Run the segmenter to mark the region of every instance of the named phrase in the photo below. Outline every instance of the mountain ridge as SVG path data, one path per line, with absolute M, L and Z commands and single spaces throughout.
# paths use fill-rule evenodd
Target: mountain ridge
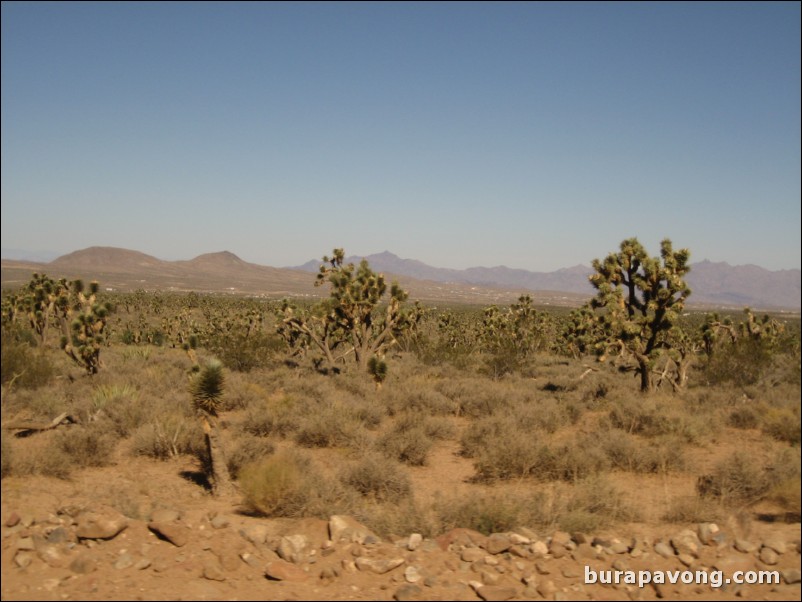
M 138 251 L 114 247 L 95 246 L 65 254 L 47 263 L 2 259 L 3 285 L 22 285 L 28 281 L 32 270 L 57 273 L 50 276 L 97 278 L 106 287 L 122 290 L 153 287 L 165 290 L 202 290 L 259 294 L 319 297 L 324 292 L 314 286 L 308 272 L 317 272 L 323 261 L 313 260 L 297 267 L 277 268 L 248 262 L 229 251 L 206 253 L 188 260 L 166 261 Z M 537 293 L 544 304 L 580 305 L 595 293 L 587 278 L 593 272 L 592 268 L 580 264 L 548 272 L 536 272 L 504 266 L 467 268 L 463 270 L 435 267 L 415 259 L 406 259 L 386 251 L 366 256 L 351 255 L 345 261 L 357 263 L 365 257 L 373 269 L 399 279 L 420 300 L 447 300 L 452 296 L 460 302 L 501 303 L 524 293 Z M 733 266 L 728 263 L 704 260 L 692 265 L 687 280 L 693 292 L 690 303 L 737 309 L 748 305 L 756 309 L 800 309 L 800 269 L 770 271 L 752 264 Z

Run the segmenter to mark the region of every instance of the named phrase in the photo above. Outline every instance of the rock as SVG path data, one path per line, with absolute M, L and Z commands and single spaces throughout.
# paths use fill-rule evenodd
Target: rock
M 532 554 L 529 547 L 524 545 L 517 544 L 512 546 L 508 549 L 509 553 L 519 558 L 528 558 L 532 556 Z
M 79 574 L 88 574 L 96 570 L 97 566 L 93 558 L 88 553 L 82 553 L 71 561 L 68 568 L 73 572 Z
M 407 544 L 407 549 L 410 551 L 416 551 L 421 544 L 423 540 L 423 536 L 419 533 L 412 533 L 409 537 Z
M 424 591 L 419 586 L 411 584 L 404 584 L 397 589 L 393 595 L 393 599 L 394 599 L 400 602 L 420 599 Z
M 77 520 L 76 536 L 80 539 L 100 539 L 105 540 L 114 538 L 128 526 L 128 520 L 121 514 L 108 511 L 103 513 L 87 512 L 81 514 Z
M 223 571 L 222 567 L 218 563 L 210 562 L 204 565 L 202 575 L 204 579 L 215 581 L 219 581 L 221 582 L 226 580 L 226 576 Z
M 65 543 L 69 541 L 73 540 L 73 538 L 69 532 L 65 528 L 61 527 L 57 527 L 48 533 L 46 537 L 47 542 L 53 544 L 58 544 Z
M 781 555 L 786 553 L 787 549 L 787 545 L 785 541 L 775 536 L 776 537 L 771 537 L 763 542 L 763 546 L 772 550 Z
M 718 534 L 720 530 L 717 524 L 713 523 L 700 523 L 697 527 L 697 534 L 701 543 L 705 545 L 711 545 L 715 542 L 714 537 Z
M 578 568 L 569 564 L 568 566 L 564 566 L 561 570 L 561 574 L 566 578 L 573 579 L 578 578 L 583 575 Z
M 303 562 L 306 557 L 309 546 L 309 540 L 305 535 L 299 534 L 282 537 L 276 550 L 280 558 L 289 562 L 298 563 Z
M 133 558 L 130 553 L 122 553 L 114 564 L 114 568 L 120 570 L 126 569 L 133 566 L 134 562 Z
M 12 528 L 16 526 L 20 523 L 21 519 L 20 515 L 15 511 L 10 514 L 5 523 L 6 527 Z
M 625 559 L 621 558 L 617 558 L 617 559 L 613 561 L 612 566 L 613 569 L 621 571 L 626 571 L 630 570 L 630 565 Z
M 183 547 L 189 541 L 189 529 L 181 525 L 170 523 L 152 522 L 147 525 L 149 529 L 158 536 L 168 541 L 178 547 Z
M 530 545 L 530 549 L 534 557 L 542 557 L 548 554 L 548 547 L 545 542 L 541 541 L 536 541 Z
M 460 555 L 460 559 L 465 562 L 476 562 L 483 559 L 485 555 L 485 552 L 479 548 L 470 547 L 463 550 Z
M 796 584 L 802 582 L 802 574 L 799 569 L 788 569 L 781 572 L 783 580 L 786 584 Z
M 573 559 L 578 562 L 586 560 L 593 560 L 597 558 L 598 554 L 595 548 L 593 548 L 589 543 L 585 542 L 577 545 L 576 549 L 571 554 Z
M 546 575 L 551 574 L 551 570 L 548 565 L 546 561 L 542 560 L 535 562 L 535 568 L 537 572 L 541 575 Z
M 483 585 L 475 589 L 477 594 L 484 600 L 489 601 L 504 601 L 509 600 L 517 596 L 518 592 L 516 587 L 510 586 L 488 585 Z
M 701 545 L 699 539 L 694 531 L 686 529 L 670 539 L 670 543 L 678 555 L 689 555 L 698 558 Z
M 222 529 L 227 527 L 231 524 L 227 516 L 221 515 L 217 515 L 212 518 L 210 522 L 211 526 L 215 529 Z
M 370 571 L 379 574 L 384 574 L 402 565 L 406 561 L 402 558 L 382 559 L 375 558 L 359 557 L 355 561 L 356 567 L 361 571 Z
M 759 557 L 760 561 L 767 565 L 773 565 L 777 564 L 779 558 L 779 554 L 773 549 L 765 546 L 760 549 Z
M 409 583 L 415 583 L 419 582 L 422 578 L 422 576 L 417 566 L 409 565 L 411 566 L 407 566 L 404 572 L 404 576 L 405 580 Z
M 361 544 L 372 541 L 377 542 L 381 540 L 371 531 L 352 517 L 345 515 L 335 515 L 330 517 L 328 525 L 329 531 L 329 538 L 335 542 L 344 541 Z
M 690 554 L 681 553 L 677 555 L 677 557 L 683 565 L 690 567 L 694 563 L 696 559 Z
M 758 547 L 755 543 L 749 541 L 741 538 L 736 538 L 734 544 L 735 549 L 741 552 L 746 553 L 751 553 L 757 551 Z
M 16 550 L 21 551 L 31 551 L 35 549 L 34 541 L 32 537 L 25 537 L 19 539 L 16 544 Z
M 441 550 L 446 551 L 453 546 L 454 548 L 472 546 L 479 547 L 483 547 L 487 537 L 476 531 L 465 528 L 455 528 L 442 535 L 437 537 L 436 541 Z
M 27 551 L 17 551 L 14 557 L 14 561 L 17 566 L 22 569 L 27 568 L 32 562 L 34 558 L 34 553 Z
M 169 523 L 177 521 L 180 517 L 179 511 L 167 508 L 160 508 L 153 511 L 150 518 L 151 522 L 164 523 Z
M 547 580 L 540 583 L 536 586 L 537 591 L 542 597 L 548 599 L 551 595 L 552 597 L 556 591 L 557 593 L 557 588 L 551 580 Z
M 272 580 L 298 582 L 306 580 L 311 576 L 299 567 L 283 560 L 277 560 L 267 564 L 265 568 L 265 575 Z
M 240 531 L 240 535 L 248 541 L 258 546 L 265 544 L 268 534 L 268 529 L 266 525 L 260 524 L 251 524 L 244 527 Z
M 144 570 L 150 567 L 151 565 L 151 560 L 147 558 L 144 558 L 140 560 L 133 566 L 137 570 Z
M 507 535 L 512 545 L 527 545 L 532 542 L 531 538 L 521 534 L 512 532 Z
M 488 585 L 497 585 L 501 579 L 501 575 L 497 572 L 493 570 L 488 569 L 480 570 L 480 577 L 483 584 Z
M 36 551 L 39 558 L 52 567 L 57 568 L 62 567 L 66 564 L 66 560 L 57 546 L 49 544 L 41 544 L 43 545 L 38 545 Z
M 499 554 L 508 550 L 512 545 L 512 543 L 507 535 L 499 533 L 493 533 L 487 539 L 484 548 L 491 554 Z
M 753 557 L 746 557 L 739 555 L 732 556 L 732 555 L 716 559 L 713 563 L 713 568 L 721 571 L 726 576 L 732 575 L 734 572 L 739 571 L 745 572 L 754 570 L 755 564 Z
M 670 558 L 675 556 L 674 549 L 670 546 L 663 542 L 659 542 L 654 545 L 654 551 L 661 556 L 665 558 Z

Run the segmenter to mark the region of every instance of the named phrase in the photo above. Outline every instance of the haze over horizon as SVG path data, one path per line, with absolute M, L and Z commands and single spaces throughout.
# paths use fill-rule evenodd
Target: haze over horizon
M 800 268 L 800 112 L 800 5 L 796 3 L 589 4 L 169 3 L 2 3 L 2 162 L 0 180 L 3 248 L 67 253 L 90 246 L 127 247 L 166 260 L 190 259 L 204 253 L 229 250 L 248 262 L 279 267 L 300 265 L 342 246 L 350 256 L 388 251 L 438 267 L 504 266 L 542 272 L 589 263 L 616 249 L 621 240 L 636 235 L 654 256 L 663 237 L 691 250 L 691 260 L 757 265 L 772 270 Z

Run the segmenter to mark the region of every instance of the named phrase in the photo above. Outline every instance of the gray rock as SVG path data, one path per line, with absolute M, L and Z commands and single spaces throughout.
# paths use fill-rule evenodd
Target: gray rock
M 701 545 L 701 543 L 695 532 L 688 529 L 682 531 L 678 534 L 671 538 L 671 544 L 678 555 L 690 555 L 698 558 Z
M 407 566 L 404 572 L 404 576 L 405 580 L 409 583 L 415 583 L 419 582 L 422 578 L 420 571 L 416 566 L 411 565 Z
M 700 523 L 697 527 L 697 534 L 701 543 L 705 545 L 713 545 L 715 536 L 721 531 L 716 523 L 707 523 Z
M 78 517 L 77 522 L 76 534 L 79 539 L 100 539 L 105 540 L 114 538 L 128 526 L 128 520 L 121 514 L 108 511 L 101 514 L 93 512 L 85 512 Z
M 400 586 L 393 594 L 393 599 L 401 602 L 421 599 L 423 591 L 419 586 L 409 583 Z
M 14 557 L 14 562 L 18 567 L 23 569 L 28 567 L 32 562 L 34 558 L 34 553 L 27 551 L 17 551 Z
M 548 554 L 548 547 L 545 542 L 541 541 L 536 541 L 530 545 L 530 549 L 532 553 L 535 557 L 542 557 Z
M 423 536 L 419 533 L 414 533 L 409 536 L 407 543 L 407 549 L 410 551 L 416 551 L 421 544 L 423 540 Z
M 151 514 L 151 522 L 164 523 L 168 523 L 177 521 L 180 517 L 180 513 L 176 510 L 167 508 L 161 508 L 154 510 Z
M 505 552 L 511 547 L 512 543 L 507 535 L 495 533 L 488 537 L 485 543 L 485 549 L 491 554 L 499 554 Z
M 221 582 L 226 580 L 226 576 L 221 566 L 218 563 L 211 562 L 204 564 L 202 575 L 205 579 L 215 581 L 219 581 Z
M 512 586 L 484 585 L 479 587 L 475 590 L 478 596 L 489 602 L 495 601 L 500 602 L 512 599 L 518 595 L 518 589 Z
M 87 574 L 96 570 L 97 566 L 95 560 L 87 553 L 82 553 L 71 561 L 68 568 L 75 573 L 80 574 Z
M 147 526 L 149 530 L 178 547 L 183 547 L 188 542 L 189 538 L 190 530 L 182 525 L 171 523 L 150 522 Z
M 549 597 L 554 595 L 557 591 L 557 588 L 554 583 L 550 580 L 546 580 L 538 584 L 536 588 L 538 593 L 544 598 L 548 599 Z
M 368 540 L 379 542 L 379 538 L 369 529 L 357 521 L 352 517 L 345 515 L 335 515 L 330 517 L 329 522 L 329 537 L 333 542 L 344 541 L 363 544 Z
M 654 551 L 661 556 L 665 558 L 670 558 L 676 556 L 673 548 L 667 544 L 663 542 L 657 542 L 654 546 Z
M 767 565 L 773 565 L 777 564 L 779 558 L 779 554 L 773 549 L 765 546 L 760 549 L 759 557 L 760 561 Z
M 384 574 L 404 564 L 405 560 L 401 558 L 382 559 L 376 558 L 358 557 L 355 561 L 356 567 L 361 571 L 370 571 L 377 574 Z
M 25 537 L 19 539 L 16 544 L 16 550 L 21 551 L 31 551 L 35 549 L 34 541 L 32 537 Z
M 781 571 L 781 573 L 783 580 L 786 584 L 796 584 L 802 582 L 802 574 L 799 569 L 789 569 Z
M 72 540 L 71 536 L 65 528 L 61 527 L 57 527 L 48 533 L 46 537 L 47 542 L 53 544 L 58 544 L 65 543 Z
M 562 567 L 561 572 L 562 576 L 569 579 L 574 579 L 583 575 L 578 568 L 571 565 Z
M 114 565 L 114 569 L 121 570 L 126 569 L 134 565 L 134 560 L 130 553 L 122 553 L 118 558 Z
M 483 559 L 485 555 L 485 552 L 479 548 L 465 548 L 460 555 L 461 560 L 468 562 L 476 562 Z
M 222 529 L 228 527 L 230 524 L 229 518 L 224 515 L 220 515 L 218 514 L 212 518 L 210 522 L 211 526 L 215 529 Z
M 736 538 L 734 544 L 735 549 L 741 552 L 746 553 L 751 553 L 757 551 L 758 547 L 757 544 L 741 538 Z
M 262 524 L 251 524 L 241 528 L 240 533 L 243 538 L 258 546 L 265 544 L 269 532 L 267 526 Z
M 144 570 L 150 567 L 152 563 L 150 559 L 146 558 L 143 558 L 137 562 L 133 567 L 137 570 Z
M 300 563 L 305 560 L 309 547 L 309 541 L 306 535 L 299 534 L 282 537 L 276 550 L 280 558 L 289 562 Z

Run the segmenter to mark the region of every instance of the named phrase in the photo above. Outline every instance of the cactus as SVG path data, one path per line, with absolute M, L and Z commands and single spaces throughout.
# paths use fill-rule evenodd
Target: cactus
M 61 347 L 73 361 L 84 368 L 88 375 L 96 374 L 100 367 L 100 355 L 101 345 L 105 342 L 104 333 L 111 308 L 110 304 L 97 302 L 98 282 L 92 280 L 86 295 L 82 280 L 76 280 L 71 283 L 69 296 L 63 295 L 57 304 L 59 319 L 62 325 Z
M 593 309 L 604 309 L 601 319 L 606 331 L 606 343 L 615 348 L 623 355 L 634 360 L 634 371 L 641 376 L 641 391 L 648 392 L 654 389 L 652 373 L 657 358 L 666 349 L 672 348 L 668 335 L 691 292 L 683 279 L 690 269 L 688 262 L 690 254 L 687 249 L 674 251 L 670 240 L 666 239 L 661 242 L 661 258 L 651 258 L 635 237 L 621 242 L 619 252 L 610 254 L 602 261 L 595 259 L 592 264 L 596 273 L 590 276 L 590 282 L 598 292 L 591 302 Z

